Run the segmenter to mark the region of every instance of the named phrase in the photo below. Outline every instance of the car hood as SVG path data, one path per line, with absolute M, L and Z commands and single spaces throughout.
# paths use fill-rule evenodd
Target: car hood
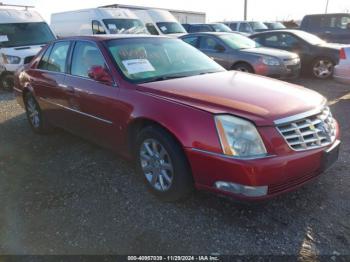
M 298 57 L 298 55 L 294 53 L 282 50 L 264 47 L 260 47 L 256 48 L 252 48 L 239 50 L 246 53 L 247 53 L 259 55 L 263 55 L 277 57 L 281 59 L 292 59 Z
M 138 85 L 138 90 L 144 92 L 200 109 L 215 114 L 221 114 L 225 113 L 232 114 L 246 118 L 254 122 L 259 126 L 266 126 L 273 125 L 274 120 L 297 114 L 314 109 L 320 105 L 325 103 L 325 98 L 316 92 L 299 86 L 261 76 L 257 76 L 252 74 L 234 71 L 227 71 L 223 72 L 209 74 L 162 81 L 156 82 L 146 83 Z

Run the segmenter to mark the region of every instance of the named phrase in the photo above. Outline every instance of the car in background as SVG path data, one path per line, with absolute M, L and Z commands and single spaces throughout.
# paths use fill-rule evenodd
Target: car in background
M 50 25 L 57 37 L 66 37 L 80 35 L 89 35 L 112 34 L 149 34 L 143 23 L 139 18 L 128 9 L 118 8 L 91 8 L 89 9 L 84 9 L 55 13 L 51 14 L 51 23 Z
M 339 64 L 335 66 L 334 73 L 334 79 L 338 81 L 346 84 L 350 84 L 350 46 L 348 47 L 344 47 L 340 49 L 339 58 Z
M 0 3 L 1 8 L 0 9 L 0 88 L 9 89 L 13 88 L 13 76 L 17 69 L 30 62 L 31 60 L 41 49 L 45 45 L 49 42 L 55 39 L 55 37 L 48 25 L 44 20 L 39 13 L 26 7 L 22 9 L 13 9 L 10 4 L 9 8 L 5 5 Z
M 173 14 L 166 10 L 156 9 L 136 9 L 132 11 L 142 20 L 150 34 L 155 35 L 164 35 L 177 37 L 181 35 L 186 34 L 186 30 L 183 27 L 178 21 Z
M 211 23 L 203 24 L 197 23 L 195 24 L 182 24 L 188 33 L 203 32 L 232 32 L 232 31 L 229 27 L 224 24 L 220 23 Z
M 322 14 L 306 15 L 301 22 L 300 29 L 309 32 L 318 36 L 328 42 L 337 43 L 350 44 L 350 13 L 336 13 L 334 14 Z
M 273 30 L 286 29 L 286 26 L 280 22 L 264 22 L 264 23 L 268 28 L 269 30 Z
M 250 36 L 250 38 L 262 45 L 262 46 L 290 51 L 298 54 L 301 60 L 301 68 L 302 72 L 307 72 L 313 74 L 314 77 L 321 79 L 326 79 L 332 77 L 334 70 L 334 66 L 339 62 L 339 52 L 341 45 L 327 43 L 315 35 L 306 32 L 301 30 L 292 30 L 277 30 L 258 33 Z
M 300 60 L 297 54 L 284 51 L 261 47 L 259 44 L 245 36 L 238 33 L 224 33 L 213 32 L 209 33 L 198 33 L 188 34 L 179 38 L 200 50 L 222 66 L 228 70 L 233 70 L 258 74 L 278 78 L 295 78 L 299 76 L 300 70 Z
M 339 151 L 339 128 L 329 109 L 323 96 L 309 89 L 268 78 L 240 72 L 227 71 L 198 50 L 178 39 L 167 37 L 141 36 L 90 36 L 60 39 L 45 47 L 31 63 L 16 75 L 15 95 L 18 101 L 25 109 L 29 124 L 34 132 L 47 133 L 52 126 L 57 126 L 111 149 L 130 159 L 136 159 L 138 172 L 152 193 L 163 201 L 175 201 L 188 196 L 194 188 L 244 199 L 254 200 L 270 198 L 297 188 L 315 178 L 337 160 Z
M 254 33 L 263 31 L 268 30 L 268 28 L 264 23 L 257 21 L 234 21 L 228 22 L 226 21 L 222 23 L 228 26 L 232 31 L 236 31 L 241 32 L 248 34 L 252 34 Z

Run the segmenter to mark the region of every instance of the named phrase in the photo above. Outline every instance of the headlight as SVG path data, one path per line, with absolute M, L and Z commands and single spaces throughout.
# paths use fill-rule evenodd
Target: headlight
M 277 59 L 273 57 L 266 57 L 268 56 L 262 58 L 262 62 L 266 65 L 274 66 L 278 66 L 280 65 L 280 61 Z
M 257 130 L 254 125 L 250 122 L 246 120 L 232 116 L 228 115 L 220 115 L 215 117 L 216 126 L 223 151 L 224 154 L 241 158 L 263 156 L 267 154 L 264 144 Z
M 21 60 L 21 58 L 20 57 L 8 55 L 2 54 L 2 60 L 4 64 L 19 64 Z

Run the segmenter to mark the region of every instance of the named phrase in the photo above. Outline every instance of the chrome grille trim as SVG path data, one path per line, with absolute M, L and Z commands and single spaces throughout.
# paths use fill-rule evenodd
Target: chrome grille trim
M 279 132 L 284 138 L 290 148 L 296 151 L 302 151 L 307 150 L 314 149 L 326 146 L 334 142 L 336 137 L 336 127 L 334 119 L 332 115 L 328 106 L 324 106 L 321 110 L 319 109 L 300 114 L 284 119 L 284 120 L 288 119 L 289 121 L 284 122 L 280 120 L 275 121 L 276 127 Z

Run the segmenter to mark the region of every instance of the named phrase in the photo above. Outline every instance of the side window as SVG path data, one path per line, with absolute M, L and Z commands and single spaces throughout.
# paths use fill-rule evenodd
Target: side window
M 280 34 L 280 46 L 283 47 L 292 48 L 299 44 L 299 40 L 295 37 L 289 34 Z
M 105 30 L 100 22 L 96 20 L 93 20 L 92 23 L 92 30 L 93 34 L 106 34 Z
M 89 78 L 88 74 L 91 69 L 96 66 L 100 66 L 101 67 L 106 68 L 105 60 L 104 59 L 98 48 L 95 44 L 89 42 L 85 42 L 77 42 L 74 48 L 71 69 L 71 74 L 74 75 Z
M 198 37 L 194 36 L 192 37 L 187 37 L 183 39 L 183 41 L 195 47 L 197 47 L 198 43 Z
M 250 25 L 247 23 L 240 23 L 239 30 L 241 32 L 245 32 L 249 33 L 252 32 Z
M 55 43 L 52 49 L 47 62 L 46 65 L 46 70 L 56 72 L 66 72 L 66 61 L 69 48 L 70 44 L 70 42 L 66 41 L 64 42 L 59 42 Z
M 237 23 L 230 23 L 229 26 L 231 30 L 236 31 L 237 31 Z
M 280 47 L 281 45 L 280 41 L 279 43 L 279 39 L 278 35 L 268 35 L 270 36 L 262 37 L 259 39 L 257 39 L 257 42 L 263 45 L 265 45 L 271 47 Z
M 148 23 L 145 25 L 148 31 L 151 35 L 159 35 L 159 33 L 156 28 L 152 23 Z
M 37 67 L 39 69 L 47 70 L 48 65 L 49 57 L 52 47 L 52 45 L 48 47 L 42 57 Z
M 200 48 L 201 50 L 212 51 L 217 51 L 215 47 L 220 43 L 215 39 L 211 37 L 201 37 L 200 44 Z

